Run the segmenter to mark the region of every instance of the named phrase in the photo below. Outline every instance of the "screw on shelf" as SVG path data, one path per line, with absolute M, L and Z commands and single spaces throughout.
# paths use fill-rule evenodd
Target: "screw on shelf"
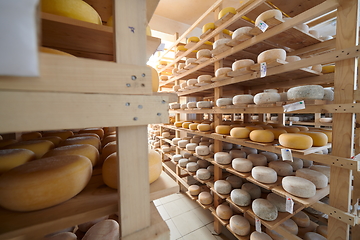
M 131 103 L 127 102 L 126 101 L 125 106 L 130 106 L 130 104 Z
M 164 100 L 162 100 L 162 104 L 165 104 L 167 102 Z
M 157 113 L 157 116 L 161 116 L 161 113 Z
M 138 78 L 134 75 L 132 75 L 131 78 L 132 80 L 136 80 Z
M 136 117 L 134 117 L 133 120 L 136 121 L 139 119 Z
M 128 83 L 127 82 L 126 86 L 129 87 L 132 85 Z
M 138 108 L 141 109 L 144 107 L 142 105 L 138 105 Z
M 147 75 L 144 73 L 142 73 L 142 77 L 145 77 Z

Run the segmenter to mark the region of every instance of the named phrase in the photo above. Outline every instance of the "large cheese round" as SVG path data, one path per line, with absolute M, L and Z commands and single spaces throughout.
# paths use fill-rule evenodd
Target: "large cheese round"
M 305 234 L 303 238 L 305 240 L 326 240 L 327 238 L 317 233 L 313 232 L 309 232 L 305 233 Z
M 208 146 L 207 146 L 201 145 L 203 146 L 197 146 L 195 149 L 196 154 L 201 156 L 205 156 L 210 154 L 210 151 Z
M 218 217 L 224 220 L 229 220 L 233 214 L 233 212 L 229 206 L 224 204 L 220 204 L 216 209 L 216 213 Z
M 245 34 L 249 34 L 252 29 L 252 27 L 242 27 L 237 29 L 233 32 L 232 37 L 232 39 L 236 39 L 236 38 Z
M 278 139 L 281 134 L 286 133 L 288 132 L 284 129 L 280 128 L 270 128 L 265 130 L 271 131 L 274 135 L 274 139 Z
M 249 193 L 251 197 L 251 199 L 255 199 L 260 198 L 261 194 L 261 188 L 258 186 L 252 183 L 244 183 L 241 188 L 243 190 Z
M 250 132 L 249 136 L 250 140 L 257 142 L 267 143 L 275 141 L 274 140 L 274 135 L 271 131 L 265 130 L 254 130 Z
M 232 161 L 232 168 L 239 172 L 250 172 L 253 166 L 253 164 L 251 160 L 243 158 L 234 158 Z
M 268 221 L 274 221 L 278 216 L 278 211 L 276 207 L 271 203 L 268 200 L 259 198 L 257 199 L 255 199 L 252 203 L 252 209 L 256 216 L 260 218 L 261 219 Z
M 220 98 L 216 100 L 216 106 L 220 107 L 223 106 L 232 105 L 232 98 Z
M 252 160 L 253 166 L 267 166 L 267 159 L 264 155 L 258 154 L 252 154 L 254 153 L 247 155 L 247 160 L 248 158 L 251 162 Z
M 277 208 L 279 212 L 287 212 L 286 209 L 286 198 L 280 196 L 274 193 L 269 193 L 266 198 L 266 199 L 270 202 Z
M 219 194 L 223 194 L 225 195 L 230 193 L 232 189 L 231 184 L 225 180 L 217 180 L 216 182 L 215 180 L 214 187 L 215 191 L 219 193 Z
M 198 124 L 197 127 L 198 130 L 204 132 L 210 131 L 211 129 L 211 128 L 210 124 Z
M 308 100 L 319 99 L 323 99 L 324 95 L 324 89 L 322 86 L 318 85 L 304 85 L 306 86 L 301 86 L 290 88 L 287 92 L 287 96 L 289 100 L 296 100 L 294 101 L 301 100 Z
M 36 157 L 35 153 L 30 150 L 26 149 L 2 149 L 4 150 L 0 150 L 0 174 L 23 164 L 32 160 L 36 159 Z
M 328 183 L 330 183 L 330 171 L 331 173 L 330 169 L 331 170 L 330 166 L 320 165 L 313 165 L 309 168 L 311 169 L 319 172 L 325 175 L 328 179 Z
M 259 21 L 264 21 L 264 22 L 269 19 L 274 18 L 281 20 L 282 20 L 282 12 L 280 10 L 274 9 L 270 9 L 272 10 L 268 10 L 262 13 L 256 18 L 255 22 L 255 26 L 259 26 L 257 25 L 261 22 Z
M 201 180 L 206 180 L 210 179 L 211 175 L 211 172 L 209 170 L 205 169 L 198 169 L 196 172 L 196 177 L 200 179 Z
M 313 144 L 312 146 L 316 147 L 320 147 L 325 146 L 328 142 L 328 138 L 326 134 L 322 132 L 312 132 L 309 131 L 305 132 L 298 132 L 298 134 L 302 134 L 310 136 L 313 140 Z
M 242 189 L 233 189 L 231 192 L 230 197 L 233 203 L 234 202 L 236 205 L 241 206 L 248 206 L 251 202 L 251 198 L 250 194 L 246 191 Z
M 228 13 L 236 14 L 236 12 L 235 8 L 231 7 L 228 7 L 224 8 L 220 11 L 218 15 L 218 19 L 220 19 L 226 15 Z
M 297 149 L 304 150 L 309 148 L 312 147 L 313 143 L 313 139 L 309 136 L 301 134 L 293 133 L 284 133 L 279 136 L 279 142 L 283 147 Z
M 309 217 L 305 212 L 301 211 L 297 213 L 290 218 L 300 227 L 307 227 L 309 226 L 311 222 Z
M 304 164 L 302 159 L 297 158 L 293 158 L 293 161 L 283 161 L 285 162 L 292 166 L 294 172 L 295 171 L 299 169 L 303 168 L 303 164 Z
M 243 151 L 238 149 L 234 149 L 230 151 L 229 154 L 230 154 L 232 158 L 244 158 L 246 157 L 246 153 Z
M 198 196 L 199 202 L 202 204 L 206 205 L 210 205 L 213 201 L 213 196 L 208 192 L 201 192 Z
M 93 133 L 99 136 L 100 139 L 103 139 L 104 136 L 104 132 L 103 128 L 87 128 L 79 130 L 79 133 Z
M 305 198 L 309 198 L 313 197 L 316 193 L 316 188 L 315 184 L 308 180 L 300 177 L 292 176 L 287 176 L 282 179 L 282 185 L 285 191 L 289 192 L 289 193 L 299 197 Z
M 187 108 L 190 108 L 188 109 L 192 108 L 196 108 L 196 102 L 188 102 L 187 104 Z
M 186 144 L 186 150 L 191 151 L 195 151 L 195 148 L 199 145 L 196 143 L 190 143 Z
M 228 67 L 224 67 L 217 69 L 215 72 L 215 77 L 217 77 L 226 76 L 228 72 L 232 71 L 232 68 Z
M 42 134 L 39 132 L 26 132 L 28 133 L 23 133 L 21 136 L 21 140 L 24 141 L 38 139 L 42 137 Z
M 7 209 L 17 211 L 29 211 L 38 210 L 57 205 L 77 195 L 87 184 L 92 174 L 92 165 L 89 159 L 83 156 L 77 155 L 61 155 L 52 157 L 44 158 L 29 162 L 12 169 L 4 173 L 0 177 L 0 205 Z
M 185 148 L 186 146 L 189 142 L 189 140 L 179 140 L 178 142 L 178 146 L 181 148 Z
M 216 125 L 215 131 L 216 133 L 225 135 L 229 135 L 231 130 L 231 126 L 227 125 L 218 125 L 217 127 Z
M 186 165 L 186 169 L 190 172 L 195 172 L 199 169 L 199 165 L 195 162 L 190 162 L 190 159 L 189 161 Z
M 278 91 L 274 89 L 267 89 L 263 91 L 265 92 L 259 93 L 257 93 L 254 97 L 254 103 L 258 105 L 261 104 L 273 103 L 281 101 L 280 100 L 280 94 L 276 92 Z
M 243 95 L 238 95 L 234 96 L 232 101 L 233 105 L 237 105 L 248 104 L 254 103 L 253 98 L 253 96 L 249 94 L 241 94 Z
M 281 226 L 291 233 L 295 235 L 299 234 L 298 233 L 298 226 L 292 219 L 288 219 L 282 223 Z
M 208 31 L 208 30 L 212 30 L 215 29 L 215 24 L 213 23 L 207 23 L 203 25 L 202 29 L 202 33 L 204 33 Z
M 240 188 L 241 187 L 243 183 L 241 178 L 234 175 L 229 175 L 231 176 L 228 176 L 225 180 L 230 183 L 230 184 L 233 189 L 238 188 Z
M 268 162 L 270 162 L 278 160 L 278 158 L 279 158 L 277 154 L 272 152 L 260 152 L 260 154 L 265 156 L 266 157 Z
M 262 183 L 275 183 L 277 180 L 277 175 L 276 171 L 271 168 L 263 166 L 256 166 L 252 169 L 251 173 L 252 177 L 256 180 Z
M 254 65 L 256 63 L 251 59 L 240 59 L 242 60 L 235 61 L 232 65 L 232 71 L 235 71 L 242 68 Z
M 296 176 L 299 177 L 306 179 L 310 181 L 315 185 L 317 189 L 320 189 L 326 187 L 328 184 L 328 179 L 325 175 L 320 172 L 306 168 L 301 168 L 303 169 L 298 169 L 296 172 Z
M 190 195 L 195 196 L 199 195 L 200 191 L 201 193 L 201 188 L 197 185 L 190 185 L 188 189 L 188 190 L 190 194 Z
M 283 161 L 273 161 L 269 163 L 269 167 L 275 170 L 277 174 L 277 175 L 281 176 L 285 176 L 292 175 L 293 171 L 293 167 L 288 163 Z
M 250 236 L 250 240 L 273 240 L 269 235 L 263 232 L 259 233 L 261 232 L 253 231 L 255 232 L 252 232 Z
M 193 123 L 189 124 L 189 129 L 192 130 L 197 130 L 197 126 L 200 124 L 197 123 Z
M 229 226 L 232 231 L 236 234 L 240 236 L 245 236 L 249 234 L 250 232 L 250 224 L 248 220 L 244 217 L 239 215 L 234 215 L 230 218 L 229 222 Z
M 212 76 L 210 75 L 199 75 L 197 79 L 198 83 L 211 83 Z M 200 49 L 199 52 L 201 51 Z
M 197 103 L 197 108 L 202 109 L 207 108 L 211 108 L 212 106 L 211 102 L 209 101 L 200 101 L 198 102 Z
M 221 38 L 223 39 L 219 39 L 215 41 L 213 45 L 213 49 L 215 49 L 224 45 L 230 41 L 230 39 L 226 38 Z
M 244 127 L 235 127 L 230 130 L 230 135 L 235 138 L 248 138 L 250 133 L 250 130 Z
M 13 144 L 9 145 L 4 148 L 9 149 L 27 149 L 35 153 L 35 155 L 37 159 L 43 157 L 43 155 L 49 151 L 54 148 L 54 144 L 50 141 L 46 140 L 38 140 L 34 139 L 36 140 L 32 140 L 17 142 Z
M 82 239 L 83 240 L 90 240 L 105 239 L 112 240 L 119 239 L 119 232 L 120 232 L 119 228 L 119 224 L 114 220 L 110 219 L 106 219 L 106 220 L 101 221 L 92 226 L 86 233 Z
M 285 61 L 286 59 L 286 51 L 283 49 L 279 48 L 277 49 L 272 49 L 264 51 L 259 54 L 257 58 L 257 62 L 259 63 L 266 62 L 270 62 L 268 61 L 279 59 Z
M 190 161 L 186 158 L 183 158 L 178 161 L 179 166 L 185 168 L 186 166 L 189 162 Z

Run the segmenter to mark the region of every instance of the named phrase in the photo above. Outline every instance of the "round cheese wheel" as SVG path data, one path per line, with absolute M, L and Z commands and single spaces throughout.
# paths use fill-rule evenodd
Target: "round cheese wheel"
M 42 136 L 43 135 L 39 132 L 26 132 L 28 133 L 23 133 L 20 138 L 21 138 L 22 141 L 32 140 L 41 138 Z
M 259 151 L 255 148 L 247 147 L 242 147 L 241 150 L 245 152 L 246 152 L 247 155 L 252 154 L 257 154 L 258 152 Z
M 0 150 L 0 174 L 23 164 L 32 160 L 36 159 L 36 156 L 34 152 L 30 150 L 26 149 L 2 149 L 4 150 Z
M 330 183 L 330 166 L 320 165 L 313 165 L 309 167 L 311 168 L 309 169 L 317 171 L 325 175 L 328 179 L 328 183 Z
M 279 48 L 277 49 L 272 49 L 264 51 L 259 54 L 257 58 L 257 62 L 259 63 L 266 62 L 270 62 L 268 61 L 279 59 L 285 61 L 286 59 L 286 51 L 283 49 Z
M 87 184 L 92 174 L 92 165 L 89 159 L 83 156 L 77 155 L 61 155 L 52 157 L 44 158 L 28 162 L 12 169 L 4 173 L 0 176 L 0 205 L 7 209 L 15 211 L 29 211 L 38 210 L 57 205 L 77 195 Z
M 303 163 L 303 168 L 309 168 L 313 165 L 313 161 L 304 159 L 302 159 Z
M 206 169 L 198 169 L 196 172 L 197 179 L 198 177 L 201 180 L 206 180 L 210 179 L 211 175 L 210 171 Z
M 197 59 L 195 58 L 187 58 L 185 64 L 186 65 L 188 65 L 192 63 L 195 63 Z
M 328 227 L 325 225 L 320 225 L 316 228 L 316 232 L 326 238 L 328 237 Z
M 183 152 L 182 154 L 183 158 L 185 158 L 189 159 L 190 156 L 192 156 L 192 154 L 187 152 Z
M 233 189 L 231 192 L 230 197 L 233 203 L 234 202 L 236 205 L 241 206 L 246 206 L 250 205 L 251 201 L 251 197 L 249 193 L 246 191 L 242 189 Z
M 231 143 L 226 142 L 222 142 L 222 146 L 223 150 L 231 150 L 233 148 L 233 144 Z
M 239 215 L 234 215 L 230 218 L 229 222 L 229 226 L 232 231 L 236 234 L 240 236 L 245 236 L 249 234 L 250 232 L 250 224 L 248 220 L 244 217 Z
M 211 108 L 212 106 L 211 102 L 209 101 L 200 101 L 198 102 L 197 103 L 197 108 L 202 109 L 207 108 Z
M 74 135 L 74 133 L 70 130 L 61 130 L 59 131 L 52 131 L 44 132 L 43 131 L 42 136 L 46 137 L 44 136 L 57 136 L 61 138 L 63 140 L 67 139 L 69 137 Z
M 301 134 L 293 133 L 284 133 L 279 136 L 279 144 L 287 148 L 299 149 L 302 150 L 310 148 L 313 144 L 313 139 L 309 136 Z
M 252 169 L 251 174 L 254 179 L 262 183 L 275 183 L 277 180 L 277 175 L 276 171 L 271 168 L 263 166 L 257 166 Z
M 234 96 L 232 101 L 233 105 L 237 105 L 248 104 L 254 103 L 253 98 L 253 96 L 249 94 L 241 94 L 243 95 L 238 95 Z
M 232 158 L 230 154 L 226 152 L 218 152 L 214 154 L 214 158 L 215 162 L 216 162 L 220 164 L 224 164 L 224 165 L 232 163 L 231 162 Z
M 210 142 L 201 142 L 200 141 L 199 146 L 205 146 L 209 147 L 211 145 Z
M 244 127 L 235 127 L 230 130 L 230 135 L 235 138 L 248 138 L 250 133 L 250 130 Z
M 231 175 L 227 177 L 226 180 L 226 181 L 230 183 L 230 184 L 233 189 L 238 188 L 240 188 L 241 187 L 243 183 L 241 178 L 234 175 Z
M 293 62 L 300 61 L 301 59 L 301 57 L 297 56 L 287 56 L 285 61 L 290 63 Z
M 256 185 L 252 183 L 244 183 L 241 188 L 243 190 L 249 193 L 251 197 L 251 199 L 255 199 L 260 198 L 261 194 L 261 188 Z
M 199 145 L 196 143 L 190 143 L 186 144 L 186 150 L 191 151 L 195 151 L 195 148 Z
M 252 201 L 252 209 L 256 216 L 260 218 L 261 219 L 268 221 L 274 221 L 278 216 L 278 211 L 276 207 L 271 203 L 268 200 L 259 198 Z
M 218 217 L 224 220 L 229 220 L 233 214 L 233 212 L 229 206 L 224 204 L 220 204 L 216 209 L 216 213 Z
M 186 166 L 189 162 L 190 161 L 186 158 L 183 158 L 178 161 L 179 166 L 185 168 Z
M 261 232 L 253 231 L 255 232 L 252 232 L 250 236 L 250 240 L 273 240 L 269 235 L 263 232 L 259 233 Z
M 264 155 L 258 154 L 252 154 L 254 153 L 247 155 L 247 160 L 248 158 L 251 162 L 252 160 L 253 166 L 267 166 L 267 159 Z
M 187 43 L 194 42 L 198 42 L 201 40 L 197 37 L 195 36 L 191 36 L 193 37 L 189 37 L 187 40 Z
M 207 146 L 201 145 L 203 146 L 197 146 L 195 149 L 196 154 L 201 156 L 205 156 L 210 154 L 210 151 L 208 146 Z
M 285 191 L 289 192 L 289 193 L 299 197 L 305 198 L 309 198 L 313 197 L 316 193 L 316 188 L 315 184 L 308 180 L 300 177 L 292 176 L 287 176 L 282 179 L 282 185 Z
M 189 142 L 189 140 L 179 140 L 178 142 L 178 146 L 181 148 L 185 148 L 186 146 Z
M 187 86 L 193 86 L 198 83 L 197 80 L 198 79 L 190 79 L 188 80 L 187 81 Z
M 203 25 L 202 29 L 202 33 L 204 33 L 208 31 L 209 30 L 215 29 L 215 24 L 213 23 L 207 23 Z
M 232 189 L 231 184 L 225 180 L 217 180 L 216 182 L 215 180 L 214 187 L 215 191 L 219 193 L 219 194 L 223 194 L 225 195 L 230 193 Z
M 297 213 L 290 218 L 297 224 L 297 226 L 301 227 L 305 227 L 304 228 L 309 226 L 311 222 L 309 217 L 305 212 L 301 211 Z
M 267 162 L 270 162 L 275 161 L 279 159 L 278 155 L 272 152 L 260 152 L 260 154 L 265 156 L 267 158 Z
M 210 131 L 211 129 L 211 128 L 210 124 L 198 124 L 197 127 L 198 130 L 204 132 Z
M 230 39 L 226 38 L 222 38 L 224 39 L 219 39 L 215 41 L 213 45 L 213 49 L 215 49 L 224 45 L 230 41 Z
M 317 233 L 313 232 L 308 232 L 304 234 L 304 238 L 302 239 L 307 240 L 326 240 L 327 238 Z
M 187 104 L 187 108 L 196 108 L 196 102 L 188 102 Z
M 275 170 L 277 174 L 277 175 L 281 176 L 285 176 L 292 175 L 293 171 L 293 167 L 289 164 L 287 162 L 279 161 L 273 161 L 269 163 L 269 167 Z
M 104 131 L 103 128 L 87 128 L 79 130 L 79 133 L 94 133 L 98 135 L 100 139 L 103 139 L 104 135 Z
M 236 14 L 236 12 L 235 8 L 231 7 L 227 7 L 225 8 L 224 8 L 220 11 L 218 15 L 218 19 L 220 19 L 225 16 L 225 15 L 229 13 Z
M 104 138 L 101 143 L 102 146 L 104 146 L 108 143 L 114 141 L 118 140 L 117 139 L 116 134 L 111 134 L 113 135 L 108 135 L 105 137 Z
M 189 129 L 192 130 L 197 130 L 197 126 L 200 124 L 197 123 L 193 123 L 189 124 Z
M 294 172 L 295 171 L 299 169 L 303 168 L 303 160 L 298 158 L 293 158 L 293 161 L 283 161 L 285 162 L 292 166 Z
M 199 195 L 201 191 L 201 188 L 197 185 L 190 185 L 188 189 L 188 190 L 190 194 L 190 195 L 195 196 Z
M 250 132 L 249 136 L 250 140 L 257 142 L 267 143 L 275 141 L 274 140 L 274 135 L 271 131 L 265 130 L 254 130 Z
M 317 189 L 320 189 L 326 187 L 328 184 L 328 179 L 325 175 L 320 172 L 306 168 L 301 168 L 303 169 L 298 169 L 296 172 L 296 176 L 299 177 L 306 179 L 310 181 L 315 185 Z
M 217 69 L 215 73 L 215 77 L 217 77 L 226 76 L 228 72 L 232 71 L 232 68 L 228 67 L 225 67 Z
M 98 149 L 100 149 L 101 143 L 100 139 L 96 138 L 97 137 L 88 136 L 84 136 L 82 137 L 77 137 L 69 138 L 63 141 L 61 144 L 63 146 L 71 145 L 76 144 L 88 144 L 92 145 Z
M 89 221 L 78 225 L 78 230 L 84 233 L 86 233 L 92 226 L 101 221 L 105 220 L 109 218 L 109 216 L 103 216 L 105 217 L 98 218 L 94 220 Z M 61 240 L 60 238 L 59 240 Z
M 304 85 L 306 86 L 301 86 L 290 88 L 287 92 L 287 96 L 289 100 L 296 100 L 294 101 L 301 100 L 308 100 L 319 99 L 323 99 L 324 95 L 324 89 L 322 86 L 318 85 Z
M 309 131 L 309 128 L 304 126 L 294 126 L 297 128 L 301 131 Z
M 326 65 L 328 66 L 323 66 L 322 69 L 322 73 L 326 74 L 327 73 L 331 73 L 335 72 L 335 65 Z
M 178 145 L 178 142 L 183 139 L 179 138 L 174 138 L 173 137 L 172 142 L 174 145 Z
M 216 133 L 225 135 L 229 135 L 231 130 L 231 126 L 227 125 L 218 125 L 217 127 L 216 125 L 215 131 Z
M 162 135 L 162 137 L 167 138 L 171 137 L 170 136 L 170 132 L 163 132 Z M 184 126 L 184 123 L 183 124 Z
M 216 106 L 220 107 L 223 106 L 232 105 L 232 98 L 220 98 L 216 100 Z
M 182 123 L 185 121 L 176 121 L 175 123 L 174 121 L 174 126 L 177 127 L 182 127 Z
M 258 25 L 261 21 L 265 21 L 264 22 L 269 19 L 274 18 L 279 19 L 277 20 L 282 20 L 282 12 L 280 10 L 274 9 L 270 9 L 272 10 L 268 10 L 262 13 L 256 18 L 255 22 L 255 26 L 259 26 Z
M 31 140 L 18 142 L 8 145 L 4 148 L 9 149 L 27 149 L 33 152 L 38 160 L 40 158 L 46 153 L 52 149 L 54 148 L 54 144 L 50 141 L 46 140 L 38 140 L 34 139 L 36 140 Z
M 270 202 L 277 208 L 279 212 L 287 212 L 286 209 L 286 198 L 280 196 L 274 193 L 269 193 L 266 198 L 266 199 Z
M 256 63 L 251 59 L 240 59 L 242 60 L 235 61 L 232 65 L 232 71 L 235 71 L 242 68 L 254 65 Z
M 258 104 L 263 104 L 279 102 L 280 100 L 280 94 L 276 92 L 278 91 L 274 89 L 265 89 L 264 92 L 256 94 L 253 99 L 255 104 L 260 105 Z
M 198 83 L 211 83 L 212 76 L 210 75 L 199 75 L 197 79 Z M 200 49 L 199 53 L 201 51 Z
M 112 240 L 119 239 L 119 234 L 120 230 L 119 229 L 119 225 L 116 221 L 111 219 L 108 219 L 97 223 L 90 228 L 86 233 L 82 239 L 85 240 L 89 240 L 104 239 L 106 235 L 106 239 Z
M 200 50 L 196 53 L 196 55 L 197 59 L 204 58 L 211 58 L 212 56 L 211 50 L 207 49 L 202 49 Z M 208 74 L 207 76 L 209 76 Z
M 189 162 L 197 162 L 198 158 L 195 156 L 191 156 L 187 159 L 189 159 Z
M 210 205 L 213 201 L 213 196 L 208 192 L 201 192 L 198 196 L 199 202 L 204 205 Z
M 302 24 L 297 25 L 294 27 L 300 30 L 307 33 L 309 32 L 309 26 L 306 24 L 302 23 Z
M 239 172 L 250 172 L 253 166 L 253 164 L 251 160 L 243 158 L 234 158 L 232 161 L 232 168 Z
M 237 29 L 233 32 L 232 37 L 232 39 L 235 39 L 245 34 L 250 34 L 250 32 L 252 29 L 252 27 L 242 27 Z
M 320 147 L 325 146 L 328 142 L 328 138 L 326 134 L 322 132 L 312 132 L 308 131 L 306 132 L 298 132 L 298 134 L 302 134 L 307 135 L 311 137 L 313 141 L 313 145 L 312 146 L 316 147 Z
M 295 235 L 299 234 L 298 233 L 298 226 L 292 219 L 288 219 L 282 223 L 281 226 L 285 228 L 286 230 Z
M 311 131 L 316 132 L 321 132 L 327 135 L 328 139 L 328 143 L 331 143 L 332 141 L 332 132 L 331 130 L 319 129 L 320 130 L 316 129 Z
M 201 140 L 200 138 L 192 138 L 191 140 L 190 138 L 190 143 L 197 143 L 197 144 L 202 141 Z
M 244 158 L 246 157 L 246 153 L 243 151 L 238 149 L 234 149 L 229 152 L 229 153 L 233 159 L 236 158 Z
M 173 91 L 177 92 L 181 87 L 179 86 L 181 85 L 174 85 L 173 87 Z

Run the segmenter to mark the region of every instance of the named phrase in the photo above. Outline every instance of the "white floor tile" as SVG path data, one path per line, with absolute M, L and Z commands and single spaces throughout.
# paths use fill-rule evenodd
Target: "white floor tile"
M 216 239 L 210 232 L 205 225 L 204 227 L 203 227 L 192 232 L 184 236 L 183 237 L 184 240 L 216 240 Z
M 177 228 L 182 236 L 183 236 L 202 227 L 204 225 L 201 221 L 192 211 L 189 211 L 173 218 L 172 219 Z
M 170 220 L 165 221 L 168 226 L 170 230 L 170 240 L 174 240 L 178 239 L 182 237 L 180 233 L 172 220 L 173 219 L 168 219 Z
M 157 206 L 162 205 L 161 201 L 159 200 L 161 199 L 157 199 L 153 201 L 154 205 Z
M 170 219 L 170 217 L 163 205 L 159 205 L 161 206 L 157 206 L 157 209 L 163 220 L 165 221 L 169 219 Z
M 192 210 L 191 211 L 201 220 L 204 225 L 208 224 L 214 221 L 214 217 L 209 210 L 199 207 Z
M 169 202 L 165 204 L 163 204 L 163 206 L 171 218 L 175 217 L 179 215 L 189 211 L 193 209 L 191 205 L 190 205 L 182 199 L 177 199 L 177 200 Z
M 162 204 L 164 204 L 180 199 L 178 198 L 182 198 L 182 194 L 178 193 L 170 195 L 169 195 L 165 197 L 159 199 Z
M 197 202 L 192 200 L 187 196 L 181 199 L 185 202 L 183 203 L 185 203 L 190 206 L 191 206 L 191 209 L 195 209 L 200 207 L 200 206 Z

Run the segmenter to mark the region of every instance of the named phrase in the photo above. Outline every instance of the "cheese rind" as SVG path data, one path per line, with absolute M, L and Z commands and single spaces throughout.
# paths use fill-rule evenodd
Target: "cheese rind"
M 323 99 L 324 95 L 324 89 L 322 86 L 318 85 L 304 85 L 306 86 L 301 86 L 290 88 L 287 92 L 287 96 L 289 100 L 296 100 L 294 101 L 301 100 L 306 100 Z
M 216 213 L 218 217 L 224 220 L 229 220 L 233 214 L 233 212 L 231 208 L 227 205 L 224 204 L 220 204 L 216 209 Z
M 7 149 L 26 149 L 30 150 L 35 153 L 37 159 L 41 158 L 46 153 L 52 149 L 54 148 L 54 144 L 50 141 L 46 140 L 30 140 L 26 141 L 23 141 L 12 144 L 5 147 Z
M 299 197 L 305 198 L 309 198 L 313 197 L 316 193 L 316 188 L 315 184 L 308 180 L 300 177 L 292 176 L 287 176 L 282 179 L 282 185 L 285 191 L 289 192 L 289 193 Z
M 237 105 L 248 104 L 254 103 L 253 99 L 254 97 L 252 95 L 248 94 L 241 94 L 243 95 L 238 95 L 234 96 L 232 102 L 233 100 L 233 105 Z
M 265 130 L 254 130 L 250 132 L 249 137 L 252 141 L 266 143 L 273 142 L 274 140 L 274 135 L 271 131 Z
M 326 134 L 322 132 L 313 132 L 308 131 L 304 132 L 298 132 L 298 134 L 302 134 L 310 136 L 313 140 L 313 144 L 312 146 L 316 147 L 320 147 L 325 146 L 328 142 L 328 138 Z
M 260 187 L 252 183 L 244 183 L 241 188 L 242 190 L 246 191 L 250 194 L 251 198 L 251 199 L 255 199 L 260 198 L 261 194 L 261 190 Z
M 199 201 L 201 204 L 208 205 L 212 203 L 213 202 L 213 198 L 211 194 L 208 192 L 201 192 L 198 196 Z
M 92 226 L 86 233 L 82 239 L 83 240 L 88 240 L 107 239 L 112 240 L 119 239 L 119 234 L 120 230 L 119 229 L 119 225 L 116 221 L 111 219 L 107 219 L 99 222 Z
M 232 161 L 232 168 L 239 172 L 250 172 L 253 166 L 253 164 L 251 160 L 243 158 L 234 158 Z
M 217 180 L 216 182 L 215 180 L 214 187 L 215 191 L 219 193 L 219 194 L 223 194 L 225 195 L 230 193 L 232 189 L 231 184 L 225 180 Z
M 261 232 L 253 231 L 255 232 L 252 232 L 250 236 L 250 240 L 273 240 L 269 235 L 263 232 L 259 233 Z
M 278 216 L 278 211 L 276 207 L 271 203 L 268 200 L 259 198 L 257 199 L 255 199 L 252 203 L 252 209 L 256 216 L 264 220 L 269 221 L 274 221 Z
M 240 236 L 245 236 L 249 234 L 250 232 L 250 224 L 248 220 L 242 216 L 238 215 L 235 215 L 230 218 L 229 223 L 230 229 L 236 234 Z
M 309 226 L 311 222 L 309 216 L 305 213 L 302 211 L 301 211 L 297 213 L 290 218 L 300 227 L 304 227 L 304 228 Z
M 235 138 L 248 138 L 250 133 L 250 130 L 244 127 L 235 127 L 230 130 L 230 135 Z
M 286 59 L 286 51 L 283 49 L 277 48 L 279 49 L 272 49 L 264 51 L 259 54 L 257 58 L 257 62 L 259 63 L 266 62 L 270 62 L 268 61 L 279 59 L 285 61 Z
M 240 189 L 233 189 L 231 192 L 230 197 L 231 199 L 236 205 L 241 206 L 246 206 L 250 205 L 251 201 L 251 197 L 249 193 L 247 191 Z
M 252 161 L 253 165 L 256 166 L 267 166 L 267 159 L 264 155 L 258 154 L 250 154 L 246 157 L 251 161 Z
M 32 160 L 36 159 L 36 157 L 35 153 L 30 150 L 26 149 L 2 149 L 4 150 L 0 150 L 0 174 L 23 164 Z
M 280 196 L 274 193 L 269 193 L 266 198 L 266 199 L 270 202 L 277 208 L 279 212 L 287 212 L 286 209 L 286 198 Z
M 328 178 L 322 173 L 311 169 L 305 168 L 301 169 L 298 169 L 296 172 L 296 176 L 299 177 L 306 179 L 310 181 L 315 185 L 317 189 L 320 189 L 326 187 L 328 184 Z
M 199 186 L 197 185 L 190 185 L 188 189 L 189 193 L 193 196 L 196 196 L 200 194 L 201 190 Z
M 225 67 L 217 69 L 215 73 L 215 77 L 227 76 L 226 75 L 227 73 L 233 70 L 231 69 L 233 68 L 228 67 Z
M 269 167 L 275 170 L 277 174 L 277 175 L 281 176 L 285 176 L 292 175 L 293 171 L 293 167 L 289 164 L 283 161 L 273 161 L 269 163 Z
M 309 136 L 301 134 L 291 133 L 284 133 L 279 136 L 279 141 L 280 145 L 284 146 L 284 147 L 303 150 L 310 148 L 313 144 L 313 139 Z
M 257 166 L 252 169 L 251 174 L 254 179 L 262 183 L 275 183 L 277 180 L 277 174 L 275 170 L 271 168 L 263 166 Z
M 63 146 L 77 144 L 88 144 L 92 145 L 98 149 L 100 149 L 101 143 L 100 139 L 96 138 L 97 137 L 88 136 L 84 136 L 82 137 L 77 137 L 69 138 L 64 141 L 63 141 L 61 145 Z
M 231 155 L 229 153 L 225 152 L 217 152 L 216 154 L 215 152 L 214 158 L 215 162 L 219 163 L 220 164 L 227 165 L 225 164 L 230 164 L 232 159 Z
M 205 180 L 210 179 L 211 175 L 210 171 L 206 169 L 198 169 L 196 172 L 196 177 L 200 179 L 201 180 Z

